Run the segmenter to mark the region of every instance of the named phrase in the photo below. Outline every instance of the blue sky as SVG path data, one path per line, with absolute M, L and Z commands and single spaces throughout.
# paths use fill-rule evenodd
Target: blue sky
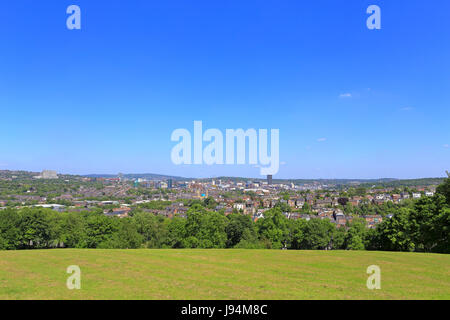
M 193 130 L 193 120 L 202 120 L 204 128 L 263 128 L 280 130 L 280 178 L 374 178 L 385 177 L 408 178 L 442 176 L 450 169 L 450 4 L 449 0 L 373 1 L 352 0 L 266 1 L 162 1 L 6 0 L 0 11 L 0 169 L 55 170 L 65 173 L 158 173 L 197 177 L 225 175 L 259 177 L 259 169 L 250 165 L 176 166 L 171 163 L 170 153 L 175 143 L 169 140 L 172 131 L 178 128 Z M 66 8 L 72 4 L 81 6 L 82 30 L 68 30 Z M 381 7 L 381 30 L 368 30 L 366 9 L 371 3 Z

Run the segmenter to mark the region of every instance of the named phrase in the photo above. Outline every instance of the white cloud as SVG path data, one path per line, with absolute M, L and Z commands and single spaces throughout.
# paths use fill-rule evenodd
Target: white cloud
M 409 111 L 413 110 L 413 108 L 409 106 L 407 106 L 400 109 L 403 111 Z
M 351 98 L 352 96 L 352 94 L 350 93 L 343 93 L 338 96 L 341 98 Z
M 316 140 L 319 142 L 323 142 L 327 140 L 326 138 L 320 138 Z
M 449 144 L 444 144 L 443 147 L 445 148 L 449 148 L 450 146 Z

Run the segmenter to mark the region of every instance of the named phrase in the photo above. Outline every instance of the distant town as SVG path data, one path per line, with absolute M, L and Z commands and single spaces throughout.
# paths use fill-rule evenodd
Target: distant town
M 265 179 L 232 178 L 227 177 L 204 179 L 191 179 L 149 174 L 129 174 L 81 176 L 60 174 L 51 170 L 44 170 L 39 173 L 20 171 L 0 171 L 0 210 L 8 208 L 41 207 L 63 212 L 67 211 L 71 212 L 102 209 L 104 215 L 122 218 L 132 216 L 135 211 L 144 211 L 170 218 L 177 216 L 184 217 L 193 202 L 200 201 L 211 210 L 225 214 L 240 213 L 250 216 L 254 222 L 264 217 L 264 212 L 277 206 L 288 219 L 327 219 L 338 227 L 345 227 L 356 217 L 364 219 L 368 228 L 373 228 L 385 219 L 390 219 L 389 206 L 401 206 L 409 201 L 423 197 L 432 197 L 438 185 L 443 182 L 445 178 L 435 178 L 411 180 L 382 179 L 376 180 L 276 180 L 269 176 Z

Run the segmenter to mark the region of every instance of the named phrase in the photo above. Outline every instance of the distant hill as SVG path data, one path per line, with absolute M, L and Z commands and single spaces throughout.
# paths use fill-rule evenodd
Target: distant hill
M 332 185 L 337 186 L 360 185 L 366 187 L 376 186 L 381 187 L 417 186 L 439 185 L 444 182 L 445 178 L 443 177 L 431 177 L 429 178 L 405 179 L 388 178 L 370 179 L 278 179 L 274 178 L 273 183 L 279 183 L 288 184 L 293 183 L 297 185 L 311 184 Z M 130 174 L 123 174 L 124 177 L 128 179 L 136 179 L 140 178 L 148 180 L 166 180 L 171 179 L 175 181 L 184 181 L 188 180 L 205 181 L 217 180 L 228 181 L 267 181 L 263 178 L 235 177 L 229 177 L 225 176 L 205 178 L 193 178 L 149 173 L 132 173 Z M 15 177 L 21 179 L 30 179 L 39 174 L 38 172 L 20 171 L 0 170 L 0 178 L 8 178 Z M 117 178 L 119 174 L 90 174 L 86 175 L 81 175 L 82 177 L 101 178 Z M 72 175 L 58 173 L 60 179 L 80 176 L 78 175 Z
M 399 179 L 390 178 L 372 179 L 277 179 L 273 178 L 273 183 L 283 183 L 306 184 L 318 183 L 323 184 L 341 185 L 351 184 L 374 183 L 386 183 L 396 181 Z M 210 180 L 212 179 L 228 181 L 247 181 L 245 180 L 254 181 L 266 181 L 266 178 L 256 178 L 234 177 L 225 177 L 221 177 L 213 178 L 197 179 L 200 180 Z
M 148 180 L 164 180 L 171 179 L 175 181 L 180 180 L 188 180 L 191 178 L 187 178 L 175 176 L 165 175 L 149 173 L 144 173 L 142 174 L 123 174 L 123 177 L 129 179 L 136 179 L 140 178 Z M 91 174 L 87 175 L 84 175 L 84 177 L 97 178 L 117 178 L 119 174 Z
M 361 185 L 366 187 L 373 186 L 371 185 L 386 187 L 409 186 L 416 186 L 420 185 L 424 186 L 441 184 L 446 179 L 439 177 L 437 178 L 402 179 L 390 178 L 368 179 L 273 179 L 273 183 L 293 183 L 297 185 L 310 184 L 314 184 L 342 186 L 351 185 Z M 212 179 L 226 181 L 266 181 L 266 179 L 258 178 L 232 177 L 218 177 L 214 178 L 196 179 L 199 181 L 207 181 Z

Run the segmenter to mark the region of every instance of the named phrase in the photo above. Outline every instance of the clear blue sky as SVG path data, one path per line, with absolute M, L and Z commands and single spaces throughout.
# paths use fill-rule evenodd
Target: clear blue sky
M 170 141 L 172 130 L 179 128 L 192 129 L 194 120 L 202 120 L 205 128 L 280 128 L 280 178 L 370 178 L 387 177 L 406 178 L 442 176 L 450 167 L 450 0 L 378 1 L 345 0 L 275 1 L 230 0 L 170 1 L 5 0 L 0 11 L 0 169 L 42 170 L 53 169 L 65 173 L 159 173 L 195 177 L 227 175 L 259 177 L 259 169 L 252 166 L 176 166 L 171 163 L 170 152 L 175 143 Z M 66 29 L 66 8 L 71 4 L 80 5 L 82 12 L 82 30 Z M 368 30 L 366 9 L 371 3 L 381 6 L 382 30 Z

